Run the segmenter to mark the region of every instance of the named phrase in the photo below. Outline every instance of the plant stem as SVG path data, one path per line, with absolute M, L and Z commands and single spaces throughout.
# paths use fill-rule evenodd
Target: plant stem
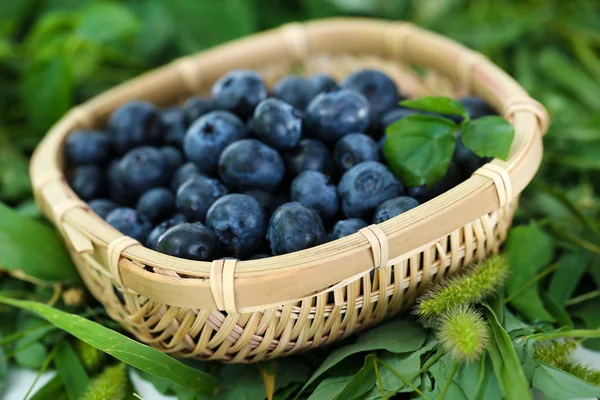
M 409 382 L 411 382 L 419 376 L 425 372 L 434 364 L 444 355 L 445 355 L 445 351 L 441 351 L 441 352 L 431 359 L 418 371 L 410 377 L 408 378 Z M 405 387 L 408 385 L 404 382 L 400 387 L 394 390 L 394 393 L 397 393 Z M 396 371 L 392 371 L 393 374 Z
M 507 304 L 513 299 L 519 295 L 528 288 L 535 283 L 552 272 L 557 268 L 558 264 L 554 263 L 537 274 L 520 287 L 514 292 L 510 295 L 505 298 L 504 302 Z
M 565 302 L 565 306 L 572 306 L 592 299 L 600 296 L 600 289 L 595 290 L 570 299 Z
M 4 346 L 13 342 L 14 341 L 19 339 L 29 333 L 35 331 L 39 330 L 46 327 L 51 327 L 53 331 L 55 328 L 49 323 L 44 322 L 39 324 L 38 324 L 26 329 L 17 332 L 5 337 L 0 340 L 0 346 Z
M 452 369 L 449 377 L 444 387 L 442 392 L 439 397 L 438 400 L 443 400 L 446 394 L 449 389 L 450 385 L 451 384 L 460 364 L 458 363 L 460 362 L 456 361 Z
M 585 339 L 592 338 L 596 338 L 600 337 L 600 328 L 593 330 L 578 329 L 570 330 L 566 330 L 549 333 L 543 333 L 526 336 L 521 337 L 526 340 L 529 339 L 533 339 L 537 341 L 559 338 L 572 337 Z
M 383 400 L 387 400 L 387 395 L 386 397 L 385 392 L 381 378 L 380 371 L 379 372 L 378 362 L 379 360 L 375 354 L 373 354 L 373 362 L 376 376 L 377 380 L 377 385 L 379 389 L 381 396 Z
M 57 352 L 58 347 L 56 344 L 53 349 L 47 357 L 46 359 L 42 365 L 35 379 L 32 383 L 23 399 L 27 399 L 31 393 L 31 392 L 37 383 L 42 374 L 43 374 L 50 364 L 54 358 Z
M 401 380 L 412 389 L 425 400 L 431 400 L 431 398 L 429 397 L 424 393 L 417 387 L 410 382 L 415 378 L 409 379 L 407 379 L 400 374 L 392 368 L 392 367 L 382 360 L 379 360 L 381 364 L 393 374 Z

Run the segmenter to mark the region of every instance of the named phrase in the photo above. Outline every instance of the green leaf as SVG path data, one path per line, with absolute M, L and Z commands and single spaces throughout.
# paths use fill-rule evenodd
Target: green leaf
M 555 298 L 550 297 L 546 291 L 541 291 L 541 297 L 545 307 L 555 319 L 561 327 L 568 327 L 573 328 L 574 324 L 571 318 L 565 309 L 564 305 L 559 304 L 553 299 Z
M 405 100 L 399 103 L 401 106 L 426 111 L 433 113 L 442 114 L 457 115 L 469 118 L 468 113 L 463 104 L 456 100 L 447 97 L 439 96 L 425 96 L 420 98 L 412 100 Z
M 558 261 L 558 266 L 552 277 L 547 293 L 551 297 L 560 305 L 565 305 L 566 301 L 572 296 L 579 282 L 591 260 L 591 254 L 581 249 L 563 254 Z
M 34 329 L 39 325 L 42 320 L 23 311 L 19 311 L 17 316 L 16 327 L 16 332 L 28 332 L 17 340 L 14 345 L 15 359 L 16 363 L 22 367 L 37 370 L 41 367 L 48 356 L 48 352 L 45 345 L 41 342 L 50 330 L 50 326 Z
M 159 377 L 169 379 L 182 386 L 207 394 L 215 393 L 218 382 L 214 377 L 202 371 L 186 366 L 173 358 L 155 349 L 140 343 L 94 322 L 77 315 L 73 315 L 40 303 L 18 300 L 0 296 L 0 302 L 9 305 L 33 312 L 45 319 L 59 328 L 87 343 L 132 366 Z
M 88 4 L 82 9 L 77 26 L 74 33 L 81 38 L 104 44 L 121 43 L 129 39 L 134 38 L 138 31 L 140 24 L 136 16 L 124 5 L 114 2 L 101 2 Z M 152 41 L 148 37 L 147 40 Z
M 600 298 L 596 298 L 579 305 L 571 312 L 575 318 L 579 318 L 587 329 L 600 329 L 600 314 L 598 311 L 600 308 Z M 600 351 L 600 339 L 594 339 L 592 340 L 587 340 L 583 342 L 583 346 L 589 349 Z
M 434 382 L 433 388 L 428 388 L 428 393 L 432 399 L 439 399 L 451 375 L 452 370 L 456 363 L 457 362 L 448 355 L 444 355 L 440 360 L 430 367 L 429 372 Z M 455 375 L 446 392 L 445 399 L 458 400 L 467 400 L 468 398 L 460 385 L 456 381 L 457 376 Z
M 252 33 L 257 28 L 255 12 L 248 1 L 240 0 L 221 0 L 217 2 L 190 0 L 174 0 L 169 3 L 174 29 L 174 37 L 182 53 L 189 53 Z
M 504 328 L 499 324 L 497 319 L 491 308 L 485 306 L 484 313 L 490 325 L 490 340 L 488 346 L 488 350 L 499 386 L 504 398 L 508 400 L 520 400 L 533 399 L 532 395 L 529 389 L 529 385 L 515 351 L 513 344 Z
M 339 393 L 340 393 L 352 378 L 352 376 L 343 376 L 341 377 L 333 377 L 324 379 L 317 387 L 310 396 L 307 400 L 330 400 Z
M 407 186 L 434 185 L 445 175 L 453 155 L 456 141 L 454 134 L 457 128 L 451 120 L 427 115 L 410 115 L 389 126 L 386 131 L 387 137 L 384 146 L 384 153 L 390 167 L 399 179 Z
M 550 263 L 554 256 L 554 250 L 551 238 L 540 228 L 536 224 L 525 226 L 517 226 L 511 230 L 507 239 L 506 245 L 511 271 L 507 285 L 507 296 L 512 297 L 510 304 L 529 320 L 536 321 L 553 321 L 553 317 L 546 311 L 539 294 L 539 286 L 537 282 L 521 292 L 522 287 L 527 284 L 535 276 L 538 271 Z
M 406 320 L 395 320 L 375 328 L 361 335 L 355 343 L 340 348 L 332 352 L 323 362 L 306 383 L 302 390 L 305 389 L 325 372 L 346 358 L 357 353 L 378 350 L 386 350 L 393 353 L 405 353 L 414 351 L 421 348 L 426 338 L 426 334 L 422 328 Z
M 55 365 L 58 374 L 62 379 L 68 396 L 70 400 L 78 400 L 85 392 L 90 383 L 90 380 L 83 365 L 67 340 L 63 340 L 57 344 L 58 347 L 55 359 Z
M 28 172 L 29 166 L 29 160 L 23 155 L 17 151 L 11 146 L 0 141 L 0 199 L 13 203 L 20 201 L 31 195 L 31 185 Z
M 24 76 L 21 89 L 23 100 L 26 106 L 31 122 L 37 129 L 44 130 L 48 128 L 70 109 L 73 104 L 72 94 L 73 88 L 72 76 L 68 62 L 63 56 L 56 54 L 50 57 L 45 57 L 35 60 L 27 69 Z
M 364 365 L 348 382 L 339 393 L 330 398 L 333 400 L 344 400 L 359 397 L 371 390 L 376 384 L 376 379 L 374 366 L 375 358 L 373 355 L 369 354 L 364 358 Z
M 600 397 L 600 388 L 593 386 L 574 376 L 544 363 L 539 363 L 538 367 L 534 370 L 532 385 L 544 393 L 549 400 L 560 400 L 576 398 L 596 398 Z
M 514 127 L 508 121 L 501 117 L 497 116 L 487 116 L 476 119 L 470 122 L 463 127 L 461 137 L 465 146 L 473 151 L 480 157 L 495 157 L 504 160 L 508 158 L 509 153 L 514 137 Z
M 51 399 L 56 400 L 60 399 L 61 395 L 65 395 L 65 388 L 62 380 L 59 375 L 56 375 L 50 380 L 35 393 L 29 400 L 46 400 Z
M 0 203 L 0 269 L 12 271 L 18 271 L 26 275 L 43 281 L 72 283 L 79 282 L 79 277 L 61 241 L 56 233 L 45 224 L 19 214 L 6 206 Z

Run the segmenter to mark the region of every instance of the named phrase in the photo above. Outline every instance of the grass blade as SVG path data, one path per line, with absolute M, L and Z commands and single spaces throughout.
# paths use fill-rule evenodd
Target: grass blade
M 68 396 L 70 400 L 78 400 L 86 390 L 90 382 L 90 380 L 79 358 L 76 354 L 67 340 L 62 340 L 57 346 L 57 353 L 55 359 L 55 366 L 59 375 L 62 379 Z

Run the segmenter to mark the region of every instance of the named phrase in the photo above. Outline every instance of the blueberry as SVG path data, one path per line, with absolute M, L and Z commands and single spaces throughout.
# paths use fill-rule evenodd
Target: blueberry
M 207 213 L 206 220 L 206 225 L 214 231 L 219 241 L 227 250 L 231 254 L 238 258 L 246 257 L 250 255 L 260 246 L 266 233 L 266 222 L 263 208 L 255 199 L 249 196 L 241 194 L 231 194 L 220 198 L 211 206 Z
M 244 194 L 252 197 L 260 203 L 264 210 L 266 219 L 268 220 L 272 214 L 278 207 L 284 203 L 278 198 L 268 192 L 260 190 L 248 190 Z
M 89 205 L 92 210 L 99 216 L 104 220 L 108 214 L 119 206 L 118 204 L 110 200 L 106 199 L 96 199 L 89 201 Z
M 466 147 L 463 142 L 461 136 L 461 132 L 459 131 L 456 137 L 456 141 L 455 150 L 453 156 L 453 160 L 463 171 L 466 176 L 470 176 L 473 172 L 490 160 L 489 158 L 483 158 L 478 156 L 471 150 Z
M 466 96 L 459 99 L 459 102 L 463 104 L 467 111 L 471 119 L 476 119 L 485 116 L 496 115 L 496 111 L 488 104 L 482 99 L 478 97 L 474 96 Z
M 110 136 L 102 132 L 96 131 L 80 131 L 78 130 L 69 135 L 66 140 L 64 149 L 67 160 L 74 165 L 103 165 L 107 164 L 111 156 L 111 147 L 112 145 Z
M 356 72 L 350 75 L 342 82 L 340 86 L 345 89 L 351 90 L 361 94 L 369 101 L 370 116 L 372 122 L 380 119 L 383 114 L 397 105 L 399 100 L 398 90 L 393 80 L 383 73 L 379 71 L 371 69 L 365 69 Z
M 125 235 L 133 238 L 142 243 L 144 243 L 152 228 L 151 224 L 145 217 L 138 215 L 134 209 L 125 207 L 119 207 L 108 214 L 106 218 L 106 222 Z
M 300 110 L 305 110 L 308 105 L 317 93 L 314 86 L 310 80 L 297 76 L 289 76 L 280 80 L 273 88 L 273 97 L 279 99 Z
M 464 177 L 463 173 L 456 163 L 451 162 L 445 176 L 437 183 L 431 187 L 424 185 L 414 187 L 406 188 L 406 194 L 409 196 L 414 198 L 422 204 L 447 191 L 454 187 L 463 181 Z
M 245 119 L 251 116 L 256 106 L 267 97 L 267 89 L 261 77 L 256 72 L 247 70 L 236 70 L 228 73 L 218 80 L 212 87 L 212 98 L 213 104 L 216 109 L 227 110 L 232 112 Z
M 344 214 L 348 217 L 362 217 L 373 210 L 385 201 L 391 198 L 399 196 L 403 190 L 403 186 L 394 176 L 387 167 L 380 163 L 373 161 L 366 161 L 349 169 L 342 177 L 338 186 L 338 193 L 340 197 Z
M 183 109 L 184 113 L 186 122 L 188 126 L 191 126 L 197 119 L 210 112 L 214 110 L 210 102 L 198 96 L 192 96 L 184 102 Z
M 202 176 L 193 176 L 180 186 L 176 195 L 176 207 L 178 211 L 184 214 L 189 221 L 204 221 L 208 210 L 215 201 L 228 193 L 227 189 L 218 180 Z
M 74 192 L 83 200 L 87 201 L 96 198 L 103 197 L 106 193 L 106 179 L 104 170 L 100 167 L 95 165 L 84 165 L 75 168 L 70 175 L 69 183 Z
M 377 224 L 383 222 L 401 214 L 405 212 L 418 206 L 419 202 L 415 199 L 411 197 L 405 196 L 400 196 L 388 200 L 381 204 L 376 210 L 373 219 L 373 223 Z
M 330 178 L 322 173 L 317 171 L 304 171 L 292 181 L 291 188 L 291 197 L 292 201 L 300 203 L 315 210 L 319 214 L 322 219 L 330 219 L 338 212 L 339 206 L 339 202 L 335 186 L 330 182 Z
M 145 243 L 147 247 L 151 249 L 156 250 L 157 243 L 160 236 L 172 227 L 180 224 L 186 222 L 185 216 L 182 214 L 175 214 L 174 216 L 168 219 L 163 221 L 152 229 L 147 238 Z
M 125 184 L 119 167 L 120 159 L 116 159 L 110 163 L 107 169 L 107 176 L 109 195 L 110 199 L 121 205 L 131 206 L 134 205 L 137 199 Z
M 136 147 L 144 145 L 156 145 L 160 144 L 163 138 L 163 124 L 158 110 L 152 104 L 142 101 L 132 101 L 121 106 L 112 113 L 108 122 L 108 128 L 113 136 L 114 147 L 118 155 L 124 154 L 129 150 Z
M 131 150 L 123 156 L 117 165 L 117 171 L 123 185 L 136 199 L 143 193 L 153 188 L 164 186 L 168 183 L 170 177 L 169 165 L 163 154 L 159 149 L 148 146 L 143 146 Z
M 328 237 L 328 240 L 331 241 L 339 239 L 348 236 L 357 232 L 362 228 L 367 227 L 367 223 L 363 220 L 358 218 L 350 218 L 345 220 L 341 220 L 335 223 L 332 231 Z
M 386 128 L 394 123 L 399 120 L 404 118 L 409 115 L 419 114 L 423 114 L 424 112 L 419 110 L 401 107 L 396 107 L 386 112 L 381 118 L 381 122 L 384 128 Z
M 314 87 L 317 94 L 323 92 L 327 92 L 338 88 L 336 81 L 332 77 L 328 75 L 322 74 L 314 74 L 309 79 L 312 83 Z
M 379 161 L 379 145 L 370 137 L 361 133 L 353 133 L 348 135 L 347 135 L 338 141 L 334 149 L 334 159 L 337 167 L 342 173 L 356 165 L 364 161 Z
M 271 257 L 271 255 L 269 254 L 263 253 L 259 253 L 261 254 L 256 254 L 249 258 L 249 260 L 255 260 L 267 258 Z
M 229 144 L 247 137 L 245 127 L 241 120 L 233 114 L 227 111 L 213 111 L 201 117 L 195 122 L 189 128 L 184 141 L 184 150 L 188 159 L 196 164 L 201 172 L 210 173 L 214 172 L 217 168 L 219 157 L 223 151 Z
M 313 139 L 304 139 L 300 141 L 298 146 L 285 154 L 285 158 L 286 170 L 292 178 L 304 171 L 310 170 L 319 171 L 330 176 L 333 172 L 333 157 L 325 144 L 319 140 Z
M 365 97 L 358 93 L 351 91 L 341 89 L 320 94 L 312 100 L 307 109 L 307 119 L 308 125 L 312 133 L 315 137 L 328 142 L 335 142 L 346 134 L 353 132 L 363 132 L 369 124 L 369 105 Z
M 200 222 L 193 223 L 184 223 L 176 225 L 170 228 L 158 238 L 156 247 L 157 251 L 173 256 L 186 259 L 201 261 L 208 261 L 213 259 L 217 256 L 218 244 L 217 239 L 212 231 Z
M 299 143 L 302 132 L 302 118 L 299 112 L 293 107 L 286 103 L 277 99 L 270 98 L 261 102 L 255 110 L 250 125 L 251 130 L 258 139 L 278 150 L 285 150 L 293 148 Z
M 186 182 L 190 178 L 196 176 L 201 176 L 205 175 L 201 173 L 198 168 L 194 163 L 188 162 L 179 167 L 172 175 L 171 184 L 171 188 L 175 193 L 182 184 Z
M 186 133 L 188 124 L 185 119 L 185 115 L 182 109 L 178 107 L 171 107 L 161 112 L 161 120 L 164 127 L 164 142 L 169 145 L 181 149 L 183 145 L 183 141 Z
M 326 235 L 323 223 L 319 216 L 314 210 L 296 202 L 291 202 L 283 205 L 277 209 L 271 218 L 268 228 L 267 237 L 273 254 L 278 255 L 284 254 L 309 248 L 324 243 Z
M 163 155 L 166 162 L 167 162 L 168 168 L 171 174 L 179 168 L 184 162 L 184 158 L 182 153 L 176 147 L 170 146 L 164 146 L 159 149 Z
M 245 139 L 236 142 L 228 146 L 223 152 L 219 160 L 219 173 L 222 180 L 228 187 L 239 190 L 257 189 L 272 192 L 278 187 L 284 175 L 284 165 L 280 155 L 277 151 L 255 139 Z
M 142 194 L 137 203 L 136 212 L 140 215 L 142 215 L 154 223 L 167 219 L 168 217 L 172 215 L 175 209 L 175 198 L 172 192 L 166 188 L 154 188 Z

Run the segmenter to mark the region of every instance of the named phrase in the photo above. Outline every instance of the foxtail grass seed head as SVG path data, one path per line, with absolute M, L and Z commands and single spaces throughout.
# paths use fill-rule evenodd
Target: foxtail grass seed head
M 570 358 L 571 353 L 577 348 L 577 343 L 573 340 L 566 339 L 563 341 L 537 342 L 535 345 L 534 358 L 539 361 L 548 364 L 573 375 L 595 386 L 600 386 L 600 371 L 594 369 L 588 366 L 573 362 Z
M 89 371 L 98 371 L 101 366 L 104 362 L 105 358 L 105 353 L 86 343 L 82 341 L 77 341 L 76 344 L 77 353 L 78 353 L 85 367 Z
M 427 319 L 432 318 L 444 312 L 457 307 L 470 304 L 477 304 L 490 295 L 495 293 L 502 287 L 506 280 L 509 268 L 506 256 L 502 255 L 495 255 L 468 269 L 462 274 L 458 276 L 450 278 L 428 290 L 419 300 L 415 313 L 423 319 Z
M 80 400 L 104 400 L 108 399 L 115 400 L 124 400 L 127 394 L 127 374 L 126 364 L 122 363 L 106 368 L 97 378 L 95 378 L 92 382 Z
M 469 306 L 462 305 L 445 312 L 440 316 L 437 328 L 437 336 L 438 340 L 446 351 L 452 358 L 461 363 L 467 363 L 479 359 L 485 349 L 489 337 L 488 330 L 488 326 L 480 312 Z

